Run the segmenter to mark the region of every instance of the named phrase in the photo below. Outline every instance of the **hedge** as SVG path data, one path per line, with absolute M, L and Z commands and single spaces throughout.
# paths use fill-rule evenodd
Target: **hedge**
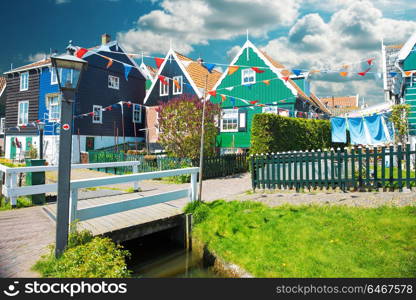
M 343 147 L 346 145 L 340 144 L 332 144 L 331 139 L 330 121 L 326 120 L 322 120 L 308 119 L 285 117 L 272 114 L 258 114 L 254 116 L 251 133 L 251 154 L 256 154 L 277 152 L 315 150 L 333 147 Z

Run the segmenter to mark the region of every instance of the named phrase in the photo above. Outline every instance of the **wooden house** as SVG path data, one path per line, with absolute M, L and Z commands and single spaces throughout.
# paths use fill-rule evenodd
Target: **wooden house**
M 143 114 L 142 105 L 145 94 L 145 77 L 140 70 L 135 61 L 131 59 L 117 41 L 110 41 L 109 35 L 102 35 L 102 45 L 88 49 L 83 58 L 89 63 L 81 78 L 78 90 L 75 96 L 74 113 L 74 118 L 72 126 L 73 139 L 72 144 L 72 159 L 74 163 L 79 162 L 80 152 L 111 146 L 118 143 L 144 140 L 142 132 Z M 6 158 L 21 158 L 32 144 L 39 150 L 39 141 L 36 121 L 45 122 L 44 153 L 45 158 L 52 164 L 57 163 L 58 156 L 60 107 L 61 96 L 57 82 L 56 72 L 51 66 L 50 58 L 6 72 L 7 84 L 6 134 L 7 138 Z M 127 77 L 125 71 L 125 64 L 132 67 Z M 78 48 L 71 45 L 68 49 L 74 51 Z M 111 58 L 112 64 L 108 64 Z
M 147 92 L 144 104 L 146 107 L 146 117 L 147 139 L 149 147 L 151 151 L 163 150 L 157 142 L 158 138 L 157 113 L 156 109 L 160 104 L 183 95 L 195 96 L 202 99 L 204 95 L 205 84 L 207 83 L 207 90 L 212 89 L 214 85 L 220 77 L 221 73 L 215 70 L 210 72 L 202 66 L 200 62 L 194 60 L 170 49 L 164 59 L 157 71 L 150 87 Z
M 221 153 L 231 153 L 247 151 L 250 147 L 250 135 L 252 119 L 256 113 L 277 113 L 287 116 L 310 118 L 325 118 L 330 112 L 325 106 L 310 90 L 308 74 L 304 73 L 296 75 L 274 60 L 264 52 L 260 50 L 248 40 L 235 57 L 226 71 L 212 89 L 209 98 L 213 103 L 220 104 L 221 108 L 221 115 L 219 124 L 220 128 L 217 138 L 217 145 Z

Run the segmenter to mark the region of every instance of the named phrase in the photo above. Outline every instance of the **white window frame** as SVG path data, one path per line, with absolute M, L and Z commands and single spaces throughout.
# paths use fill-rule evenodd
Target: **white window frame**
M 132 117 L 133 124 L 134 123 L 142 123 L 142 106 L 139 104 L 133 104 Z M 139 119 L 138 120 L 135 118 L 136 114 L 137 111 L 139 115 Z
M 5 132 L 5 117 L 1 117 L 3 118 L 0 118 L 0 134 L 4 134 Z
M 92 117 L 92 123 L 97 124 L 102 124 L 102 106 L 100 105 L 93 105 L 93 113 L 94 113 Z M 98 116 L 97 114 L 96 116 L 96 112 L 99 112 Z
M 29 101 L 25 100 L 26 101 L 19 101 L 18 104 L 18 117 L 17 124 L 20 125 L 25 125 L 29 123 Z M 27 104 L 27 111 L 25 113 L 24 120 L 22 120 L 27 122 L 20 122 L 21 118 L 20 119 L 21 111 L 21 105 L 23 104 Z
M 59 84 L 58 83 L 58 78 L 56 70 L 53 66 L 51 69 L 51 85 Z M 59 69 L 60 75 L 62 75 L 62 69 Z
M 20 91 L 27 91 L 29 88 L 29 71 L 20 73 Z
M 221 115 L 221 126 L 220 128 L 221 132 L 238 132 L 239 125 L 238 114 L 238 109 L 223 109 Z M 235 128 L 230 128 L 229 124 L 234 125 L 235 123 Z M 224 125 L 228 126 L 226 127 L 228 128 L 224 128 Z M 229 120 L 234 120 L 231 122 L 229 122 Z
M 254 84 L 256 81 L 256 72 L 250 68 L 246 68 L 248 69 L 242 69 L 241 72 L 241 84 L 244 85 Z M 247 81 L 245 81 L 245 78 L 252 78 L 251 80 Z
M 177 80 L 175 81 L 179 82 L 180 86 L 180 90 L 177 90 L 176 84 L 173 81 L 173 90 L 172 94 L 174 95 L 178 95 L 183 93 L 183 76 L 181 75 L 179 76 L 177 76 L 173 77 L 173 80 Z
M 159 80 L 159 88 L 160 96 L 168 96 L 169 94 L 169 86 L 167 83 L 166 85 L 162 83 L 163 82 Z
M 120 81 L 119 77 L 111 75 L 108 75 L 108 88 L 116 89 L 119 90 L 119 85 Z
M 48 120 L 54 122 L 59 121 L 60 119 L 60 115 L 61 111 L 60 107 L 61 103 L 60 95 L 58 94 L 47 94 L 46 97 L 46 105 L 49 112 L 48 115 Z M 58 108 L 58 117 L 52 117 L 51 108 L 51 106 L 57 106 Z M 54 98 L 58 98 L 58 102 L 51 105 L 50 100 L 50 99 Z

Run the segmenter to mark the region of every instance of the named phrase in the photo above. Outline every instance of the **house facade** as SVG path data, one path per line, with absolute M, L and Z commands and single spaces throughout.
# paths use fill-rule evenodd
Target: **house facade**
M 72 158 L 73 164 L 79 162 L 81 152 L 110 146 L 124 142 L 144 140 L 142 131 L 144 116 L 143 101 L 145 94 L 145 78 L 134 61 L 127 56 L 117 41 L 110 41 L 108 35 L 102 35 L 102 45 L 90 49 L 82 58 L 88 62 L 88 66 L 80 81 L 73 108 L 74 118 L 72 126 Z M 44 138 L 44 157 L 52 164 L 57 163 L 59 146 L 60 109 L 61 95 L 57 82 L 57 74 L 51 66 L 50 58 L 6 72 L 7 78 L 6 141 L 6 157 L 13 159 L 22 158 L 24 152 L 29 150 L 31 144 L 39 150 L 39 134 L 36 123 L 40 121 L 45 123 Z M 132 66 L 130 71 L 126 77 L 124 64 Z M 77 47 L 69 46 L 69 51 L 75 51 Z M 66 76 L 65 71 L 59 70 L 61 76 Z M 108 66 L 109 57 L 112 61 L 112 65 Z
M 214 69 L 211 73 L 205 68 L 200 63 L 170 49 L 157 71 L 150 87 L 147 91 L 144 103 L 146 107 L 146 115 L 147 141 L 151 151 L 160 151 L 162 149 L 158 142 L 159 131 L 157 121 L 157 109 L 160 103 L 165 103 L 172 99 L 176 98 L 182 95 L 186 95 L 191 97 L 195 96 L 201 99 L 204 95 L 205 84 L 207 84 L 207 89 L 210 90 L 222 74 Z
M 351 112 L 359 109 L 359 96 L 358 94 L 353 96 L 349 96 L 335 97 L 336 96 L 328 97 L 321 97 L 320 99 L 323 104 L 328 108 L 333 116 L 337 116 Z
M 389 100 L 395 103 L 404 103 L 410 105 L 410 111 L 408 119 L 410 140 L 412 144 L 416 142 L 416 32 L 402 45 L 396 45 L 390 46 L 386 45 L 382 45 L 383 68 L 384 74 L 384 85 L 386 100 Z
M 221 106 L 221 114 L 219 122 L 219 133 L 217 137 L 217 145 L 221 153 L 231 153 L 247 151 L 250 147 L 251 125 L 254 115 L 260 113 L 276 113 L 287 116 L 310 118 L 325 118 L 330 112 L 310 90 L 308 75 L 304 73 L 296 75 L 286 69 L 280 64 L 269 57 L 266 53 L 261 51 L 248 40 L 232 61 L 230 65 L 213 88 L 209 97 L 210 101 Z

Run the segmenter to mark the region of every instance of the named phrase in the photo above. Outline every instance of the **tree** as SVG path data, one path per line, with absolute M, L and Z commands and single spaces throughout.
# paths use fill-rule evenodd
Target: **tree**
M 200 149 L 201 127 L 203 103 L 200 99 L 186 95 L 182 95 L 165 103 L 161 103 L 157 110 L 158 114 L 159 142 L 169 154 L 176 157 L 183 158 L 188 158 L 195 159 L 199 157 Z M 205 107 L 205 125 L 204 148 L 204 154 L 207 155 L 213 154 L 215 150 L 215 138 L 217 131 L 214 120 L 219 113 L 219 106 L 210 102 L 206 102 Z
M 408 117 L 410 109 L 410 105 L 406 104 L 399 104 L 393 106 L 392 109 L 391 121 L 393 122 L 397 136 L 398 141 L 403 144 L 405 145 L 408 132 Z

